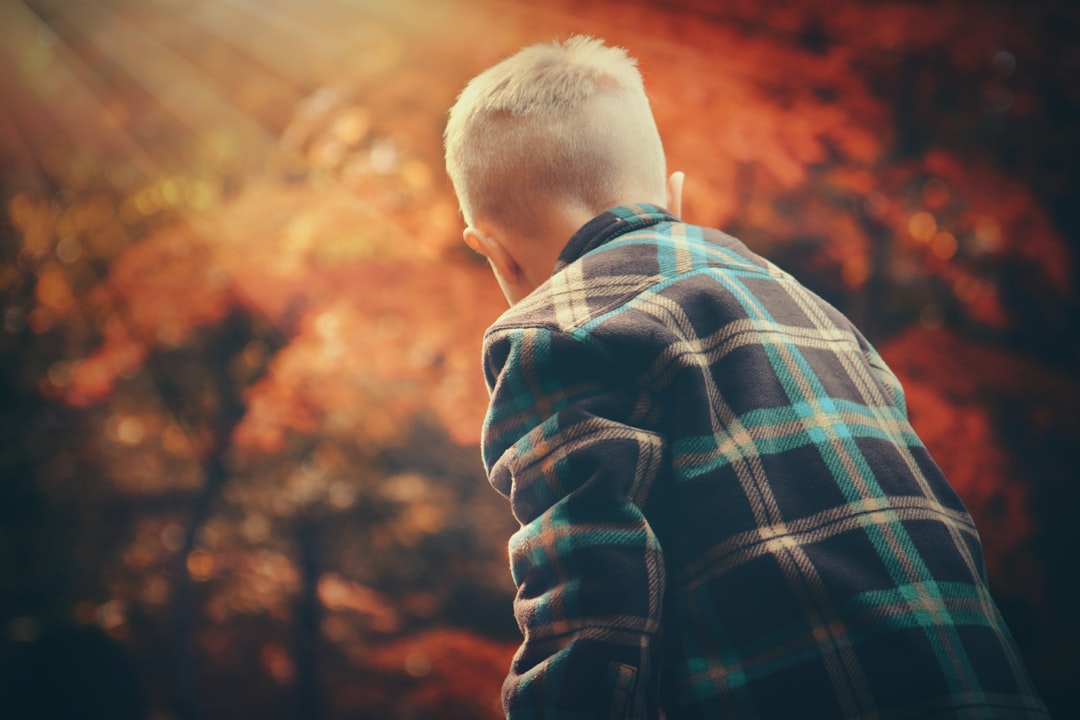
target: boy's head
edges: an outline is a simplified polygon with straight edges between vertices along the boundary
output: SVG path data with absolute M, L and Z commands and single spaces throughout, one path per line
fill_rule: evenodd
M 514 267 L 504 274 L 487 246 L 493 237 L 529 277 L 526 284 L 534 287 L 551 273 L 558 252 L 574 230 L 590 218 L 616 205 L 637 202 L 669 204 L 664 153 L 636 62 L 621 48 L 605 46 L 600 40 L 578 35 L 562 43 L 529 46 L 478 75 L 468 83 L 450 112 L 445 134 L 446 165 L 467 225 L 466 242 L 490 258 L 509 301 L 516 301 L 506 286 Z M 515 293 L 521 296 L 532 288 L 523 286 Z

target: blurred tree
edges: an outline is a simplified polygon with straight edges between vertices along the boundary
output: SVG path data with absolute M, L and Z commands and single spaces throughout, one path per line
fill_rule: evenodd
M 440 137 L 445 111 L 465 79 L 522 44 L 584 30 L 628 47 L 641 63 L 673 168 L 688 171 L 686 218 L 732 232 L 804 280 L 863 326 L 904 380 L 915 424 L 983 528 L 993 584 L 1050 700 L 1066 709 L 1079 632 L 1069 604 L 1078 583 L 1061 548 L 1070 546 L 1080 399 L 1075 196 L 1077 9 L 1065 2 L 756 2 L 654 1 L 447 2 L 419 13 L 414 3 L 289 2 L 71 3 L 37 0 L 0 7 L 6 61 L 0 61 L 0 159 L 4 161 L 0 270 L 4 330 L 1 336 L 0 614 L 11 659 L 55 625 L 96 624 L 135 653 L 149 706 L 192 717 L 498 716 L 492 702 L 515 640 L 504 546 L 514 524 L 502 500 L 484 484 L 475 448 L 486 397 L 477 363 L 482 330 L 505 305 L 487 271 L 459 242 L 459 217 L 442 174 Z

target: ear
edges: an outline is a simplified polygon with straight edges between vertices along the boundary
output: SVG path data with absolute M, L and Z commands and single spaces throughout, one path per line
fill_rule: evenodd
M 470 248 L 487 258 L 497 274 L 503 281 L 512 285 L 518 285 L 522 278 L 522 271 L 520 266 L 501 241 L 495 236 L 486 234 L 472 227 L 466 227 L 463 233 L 464 240 Z
M 667 183 L 667 202 L 666 207 L 675 216 L 681 218 L 682 214 L 682 198 L 685 173 L 679 171 L 675 171 L 669 177 Z

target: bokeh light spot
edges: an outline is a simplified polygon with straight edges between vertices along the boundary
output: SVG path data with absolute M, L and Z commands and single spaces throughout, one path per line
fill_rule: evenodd
M 931 242 L 931 251 L 938 257 L 943 260 L 948 260 L 954 257 L 958 250 L 958 243 L 956 237 L 951 233 L 947 231 L 937 232 Z
M 920 241 L 927 242 L 933 237 L 937 230 L 937 222 L 935 218 L 931 213 L 925 211 L 921 211 L 914 214 L 909 218 L 908 228 L 910 235 Z
M 853 257 L 845 261 L 842 268 L 842 274 L 845 284 L 849 287 L 855 288 L 863 285 L 869 277 L 870 272 L 869 265 L 865 259 L 861 257 Z
M 188 435 L 180 425 L 175 423 L 171 423 L 162 431 L 161 440 L 163 448 L 174 455 L 188 455 L 191 451 L 191 444 Z
M 932 177 L 924 183 L 922 191 L 923 202 L 924 206 L 931 210 L 941 210 L 948 202 L 951 195 L 950 189 L 948 184 L 943 178 L 937 177 Z
M 407 654 L 404 660 L 404 668 L 407 674 L 415 678 L 421 678 L 430 674 L 433 668 L 432 660 L 427 653 L 417 650 Z
M 120 419 L 116 426 L 116 439 L 123 444 L 131 446 L 136 445 L 142 442 L 146 434 L 146 430 L 144 422 L 136 416 L 129 415 Z
M 47 332 L 52 329 L 55 321 L 55 316 L 48 308 L 42 307 L 38 307 L 31 311 L 27 319 L 27 324 L 34 334 L 42 334 Z
M 286 685 L 292 682 L 295 673 L 295 669 L 286 647 L 279 643 L 267 643 L 261 648 L 259 659 L 260 666 L 266 674 L 279 684 Z
M 77 261 L 82 255 L 82 249 L 78 239 L 68 236 L 60 239 L 56 248 L 56 256 L 62 262 L 69 265 Z
M 1002 238 L 1001 226 L 997 219 L 991 216 L 983 215 L 976 220 L 974 228 L 974 236 L 976 249 L 985 253 L 991 253 L 1000 249 Z
M 215 562 L 212 555 L 206 551 L 197 549 L 191 552 L 187 558 L 187 568 L 190 575 L 195 581 L 205 581 L 210 579 L 214 571 Z
M 51 365 L 48 372 L 48 378 L 51 383 L 58 388 L 64 388 L 70 385 L 74 374 L 74 367 L 73 363 L 66 361 L 58 361 Z

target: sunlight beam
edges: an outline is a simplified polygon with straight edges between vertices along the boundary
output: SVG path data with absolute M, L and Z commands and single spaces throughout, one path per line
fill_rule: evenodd
M 275 143 L 273 136 L 259 123 L 238 109 L 217 89 L 215 80 L 120 16 L 108 13 L 99 3 L 89 0 L 75 4 L 61 3 L 56 0 L 44 0 L 40 4 L 59 14 L 74 16 L 86 39 L 104 56 L 110 58 L 175 117 L 200 136 L 223 132 L 226 146 L 219 151 L 225 161 L 233 157 L 250 161 L 263 157 Z
M 93 75 L 83 62 L 48 25 L 22 3 L 2 3 L 0 9 L 0 35 L 3 39 L 3 48 L 8 57 L 6 65 L 20 73 L 19 82 L 47 111 L 70 139 L 73 146 L 92 147 L 113 162 L 121 160 L 145 179 L 153 178 L 162 169 L 123 128 L 123 124 L 88 86 Z M 35 57 L 35 53 L 46 53 L 31 72 L 26 66 L 27 58 Z M 119 187 L 112 173 L 102 178 L 121 191 L 130 187 Z

